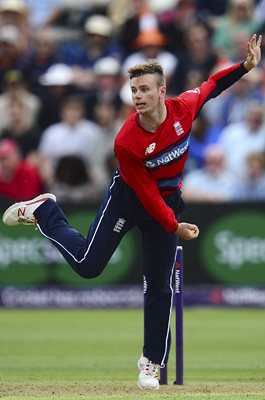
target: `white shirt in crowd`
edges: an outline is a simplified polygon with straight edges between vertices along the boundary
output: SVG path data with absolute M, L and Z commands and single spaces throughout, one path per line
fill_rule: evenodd
M 102 161 L 98 156 L 99 152 L 99 148 L 103 145 L 103 134 L 99 126 L 92 121 L 83 119 L 73 126 L 71 126 L 63 122 L 57 123 L 49 127 L 43 132 L 39 146 L 39 150 L 40 154 L 49 158 L 54 166 L 60 157 L 68 155 L 78 155 L 89 165 L 93 174 L 98 177 L 99 180 L 105 181 L 105 171 L 103 170 Z
M 248 126 L 245 122 L 240 122 L 231 124 L 224 128 L 220 134 L 219 141 L 220 146 L 222 147 L 226 156 L 226 160 L 227 166 L 230 170 L 230 171 L 239 176 L 245 176 L 247 169 L 247 164 L 246 159 L 249 154 L 261 151 L 265 148 L 265 124 L 263 124 L 255 131 L 251 131 Z

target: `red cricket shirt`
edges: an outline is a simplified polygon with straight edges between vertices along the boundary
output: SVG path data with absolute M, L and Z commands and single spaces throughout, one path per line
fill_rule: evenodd
M 238 80 L 247 72 L 242 63 L 230 67 L 214 74 L 198 88 L 184 92 L 178 97 L 166 99 L 167 117 L 155 132 L 146 131 L 139 123 L 139 117 L 137 113 L 132 114 L 120 129 L 115 141 L 114 148 L 119 164 L 119 171 L 124 180 L 135 193 L 147 211 L 169 232 L 175 232 L 178 225 L 174 212 L 164 201 L 164 197 L 180 189 L 181 185 L 181 177 L 188 155 L 190 131 L 194 120 L 202 107 L 208 100 L 215 97 Z

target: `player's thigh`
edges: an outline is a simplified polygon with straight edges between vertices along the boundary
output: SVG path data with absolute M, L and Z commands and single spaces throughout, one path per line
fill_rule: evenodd
M 110 187 L 105 196 L 93 222 L 89 229 L 86 240 L 86 248 L 89 248 L 91 254 L 95 250 L 97 253 L 102 252 L 101 256 L 107 258 L 115 250 L 123 236 L 135 225 L 134 216 L 132 209 L 132 203 L 131 194 L 126 185 L 122 182 L 120 178 L 116 176 L 116 179 Z

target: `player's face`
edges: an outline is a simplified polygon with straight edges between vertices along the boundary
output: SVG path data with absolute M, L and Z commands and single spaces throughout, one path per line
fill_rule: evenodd
M 130 82 L 133 102 L 137 112 L 140 114 L 151 113 L 157 109 L 158 109 L 162 99 L 165 97 L 165 92 L 166 90 L 164 86 L 159 87 L 157 81 L 157 76 L 153 74 L 148 74 L 133 78 L 132 78 Z

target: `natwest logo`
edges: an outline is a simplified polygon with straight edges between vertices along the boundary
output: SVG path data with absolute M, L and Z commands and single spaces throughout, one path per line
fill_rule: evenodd
M 147 168 L 151 169 L 156 168 L 162 165 L 166 165 L 169 163 L 174 161 L 184 154 L 187 151 L 189 143 L 188 139 L 180 145 L 176 147 L 170 151 L 165 153 L 159 157 L 151 160 L 145 161 L 145 164 Z

